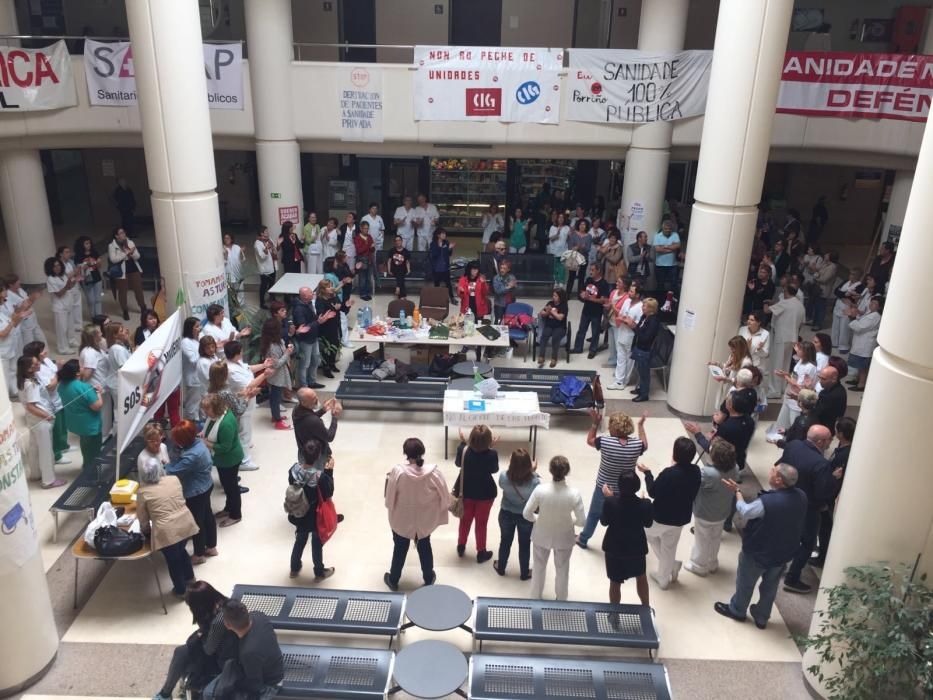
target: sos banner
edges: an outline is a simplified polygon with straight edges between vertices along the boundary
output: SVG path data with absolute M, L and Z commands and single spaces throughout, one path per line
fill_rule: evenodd
M 100 42 L 86 39 L 84 49 L 84 65 L 90 105 L 95 106 L 136 106 L 137 98 L 132 51 L 130 42 Z M 210 109 L 243 110 L 242 69 L 242 46 L 238 43 L 228 44 L 203 44 L 204 62 L 203 69 L 206 73 L 209 105 Z M 202 69 L 193 65 L 192 69 Z
M 684 51 L 660 54 L 631 50 L 571 49 L 568 77 L 569 89 L 567 115 L 570 120 L 590 122 L 638 124 L 656 122 L 668 122 L 704 114 L 709 83 L 712 51 Z
M 559 120 L 560 96 L 560 81 L 558 73 L 562 70 L 563 50 L 542 48 L 507 48 L 436 46 L 416 46 L 414 52 L 416 68 L 414 79 L 414 120 L 429 120 L 525 122 L 556 124 Z
M 0 47 L 0 111 L 40 111 L 74 106 L 78 103 L 72 74 L 70 58 L 64 41 L 60 41 L 41 49 L 29 49 L 9 47 Z
M 904 120 L 919 122 L 926 122 L 933 94 L 933 56 L 897 54 L 827 52 L 788 52 L 785 58 L 777 112 L 802 115 Z
M 180 385 L 182 374 L 182 356 L 180 352 L 181 333 L 183 321 L 181 311 L 177 311 L 163 322 L 142 345 L 138 346 L 132 355 L 118 371 L 118 401 L 114 411 L 117 424 L 117 453 L 121 453 L 134 438 L 172 392 Z
M 27 481 L 27 472 L 20 449 L 17 426 L 9 402 L 4 400 L 0 415 L 0 578 L 20 569 L 35 553 L 38 545 L 37 518 L 32 509 Z M 32 435 L 31 440 L 38 439 Z

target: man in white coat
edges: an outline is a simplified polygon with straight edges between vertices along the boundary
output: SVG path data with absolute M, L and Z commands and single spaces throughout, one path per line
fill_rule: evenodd
M 781 379 L 774 374 L 775 369 L 788 370 L 794 345 L 798 340 L 800 329 L 805 320 L 806 312 L 803 304 L 797 296 L 799 290 L 789 283 L 784 289 L 783 298 L 775 304 L 765 303 L 765 313 L 770 312 L 772 316 L 771 327 L 771 380 L 768 398 L 779 398 L 782 393 Z
M 417 206 L 414 210 L 414 221 L 416 226 L 418 245 L 418 250 L 423 251 L 427 251 L 433 238 L 433 234 L 439 219 L 439 212 L 435 205 L 428 202 L 427 196 L 423 193 L 419 193 L 417 197 Z
M 397 235 L 401 236 L 403 241 L 403 246 L 410 251 L 413 250 L 414 227 L 415 211 L 412 207 L 412 201 L 411 197 L 406 195 L 403 199 L 403 204 L 397 208 L 394 214 L 394 223 L 397 228 Z

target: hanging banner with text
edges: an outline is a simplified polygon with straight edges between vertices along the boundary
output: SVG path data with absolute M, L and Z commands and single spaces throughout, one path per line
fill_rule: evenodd
M 161 324 L 133 353 L 118 371 L 118 401 L 114 411 L 117 424 L 117 452 L 122 452 L 181 382 L 182 370 L 182 358 L 180 347 L 183 318 L 182 310 L 178 310 Z
M 417 69 L 414 74 L 414 120 L 478 121 L 525 122 L 555 124 L 559 122 L 560 92 L 559 72 L 562 68 L 564 50 L 541 48 L 507 48 L 436 46 L 415 46 L 414 59 Z
M 788 52 L 785 56 L 782 79 L 776 112 L 801 115 L 904 120 L 926 122 L 933 94 L 933 56 L 901 54 L 824 52 Z
M 41 49 L 27 49 L 11 47 L 0 47 L 0 111 L 38 111 L 56 109 L 77 105 L 77 97 L 71 67 L 71 61 L 64 41 L 60 41 Z
M 208 305 L 217 304 L 224 308 L 225 314 L 229 317 L 227 282 L 225 270 L 223 266 L 207 272 L 197 273 L 184 272 L 186 299 L 190 308 L 191 315 L 206 320 Z
M 341 141 L 383 142 L 383 79 L 382 68 L 358 67 L 342 67 L 338 69 L 337 98 L 339 113 Z
M 568 77 L 568 120 L 621 124 L 635 124 L 672 121 L 702 115 L 705 110 L 713 51 L 684 51 L 659 54 L 632 50 L 571 49 Z
M 84 65 L 90 105 L 95 106 L 133 106 L 137 104 L 135 76 L 131 46 L 129 42 L 113 42 L 105 43 L 86 39 L 84 49 Z M 205 44 L 203 45 L 204 63 L 203 67 L 207 80 L 207 95 L 210 109 L 242 110 L 244 101 L 242 83 L 242 47 L 240 43 L 224 44 Z M 201 70 L 202 66 L 191 66 L 195 70 Z
M 18 441 L 19 434 L 10 405 L 6 403 L 3 413 L 0 417 L 0 578 L 21 568 L 35 553 L 38 545 L 36 518 L 31 505 L 26 470 Z M 37 436 L 30 436 L 35 441 Z

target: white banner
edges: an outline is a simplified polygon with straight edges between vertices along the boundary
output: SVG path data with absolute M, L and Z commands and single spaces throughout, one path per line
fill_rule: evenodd
M 342 141 L 383 142 L 383 79 L 382 68 L 358 67 L 341 67 L 338 72 L 337 95 Z
M 19 569 L 35 554 L 38 544 L 35 516 L 31 506 L 25 467 L 18 442 L 18 433 L 11 408 L 7 402 L 6 409 L 0 419 L 0 577 Z
M 133 106 L 137 104 L 135 76 L 131 46 L 129 42 L 113 42 L 105 43 L 86 39 L 84 49 L 84 65 L 90 105 L 95 106 Z M 242 47 L 240 43 L 224 44 L 205 44 L 203 45 L 204 63 L 203 68 L 207 78 L 207 95 L 210 109 L 243 110 L 242 67 Z M 195 65 L 192 69 L 202 69 Z
M 38 111 L 56 109 L 77 105 L 76 91 L 71 69 L 71 62 L 64 40 L 59 41 L 43 49 L 29 49 L 9 47 L 0 47 L 0 111 Z
M 559 72 L 562 68 L 564 50 L 543 48 L 415 46 L 414 59 L 417 67 L 414 78 L 414 115 L 416 120 L 484 121 L 492 119 L 504 122 L 529 122 L 555 124 L 559 122 L 560 92 Z
M 180 385 L 182 374 L 182 357 L 180 351 L 181 334 L 183 321 L 180 309 L 163 322 L 147 340 L 138 347 L 118 372 L 119 381 L 118 400 L 115 410 L 117 425 L 117 452 L 121 453 L 169 396 Z
M 200 273 L 184 272 L 185 294 L 192 315 L 205 320 L 208 306 L 212 304 L 218 304 L 223 307 L 229 319 L 228 296 L 225 268 L 221 266 L 213 270 Z M 294 223 L 298 223 L 296 215 Z
M 662 121 L 668 122 L 704 114 L 709 84 L 712 51 L 686 51 L 658 54 L 632 50 L 571 49 L 568 79 L 568 119 L 577 121 L 611 123 L 648 123 Z

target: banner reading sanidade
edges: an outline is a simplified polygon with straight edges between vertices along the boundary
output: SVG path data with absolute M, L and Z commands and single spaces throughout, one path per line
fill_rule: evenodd
M 568 118 L 575 121 L 636 124 L 673 121 L 704 114 L 705 109 L 712 57 L 712 51 L 684 51 L 658 54 L 633 50 L 571 49 L 568 79 Z
M 84 48 L 84 65 L 90 105 L 95 106 L 133 106 L 137 104 L 137 97 L 131 43 L 127 42 L 99 42 L 87 39 Z M 210 109 L 243 110 L 242 79 L 242 47 L 240 43 L 228 44 L 203 44 L 204 66 L 192 66 L 191 70 L 204 70 L 207 78 L 208 100 Z
M 182 373 L 182 357 L 180 352 L 181 332 L 183 320 L 181 311 L 176 311 L 172 316 L 165 320 L 131 356 L 119 370 L 118 402 L 115 411 L 117 423 L 117 449 L 120 453 L 133 439 L 166 399 L 180 384 Z
M 71 68 L 71 62 L 64 41 L 59 41 L 43 49 L 26 49 L 15 47 L 0 47 L 0 111 L 36 111 L 56 109 L 77 105 L 77 100 Z

